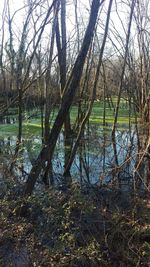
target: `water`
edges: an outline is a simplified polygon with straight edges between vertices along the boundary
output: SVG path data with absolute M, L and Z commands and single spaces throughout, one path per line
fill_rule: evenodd
M 137 135 L 136 137 L 134 125 L 131 132 L 127 130 L 117 131 L 116 134 L 116 142 L 119 166 L 121 166 L 118 173 L 116 172 L 115 165 L 113 148 L 111 140 L 111 129 L 103 129 L 101 125 L 95 124 L 91 124 L 90 128 L 85 130 L 84 138 L 82 138 L 79 149 L 78 150 L 71 169 L 71 172 L 73 179 L 89 182 L 93 184 L 98 183 L 108 183 L 117 178 L 125 188 L 129 185 L 135 167 L 136 159 Z M 16 162 L 16 166 L 15 171 L 20 179 L 25 180 L 32 167 L 32 165 L 37 157 L 42 145 L 41 136 L 33 136 L 29 138 L 24 137 L 22 143 L 22 147 L 18 158 Z M 61 133 L 58 139 L 53 159 L 53 168 L 54 174 L 58 177 L 62 175 L 64 170 L 64 157 L 63 138 L 63 134 Z M 1 138 L 0 143 L 0 153 L 6 156 L 9 163 L 9 157 L 13 155 L 15 147 L 16 141 L 16 136 L 11 136 L 7 137 Z M 127 160 L 129 156 L 131 160 Z

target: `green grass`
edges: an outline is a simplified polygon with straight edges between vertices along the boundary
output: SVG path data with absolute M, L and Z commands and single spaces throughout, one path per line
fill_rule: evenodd
M 41 127 L 40 122 L 38 119 L 36 123 L 28 123 L 24 122 L 23 125 L 23 135 L 27 136 L 29 133 L 30 137 L 32 135 L 39 135 L 40 133 Z M 18 131 L 18 124 L 16 123 L 14 124 L 6 124 L 0 125 L 0 137 L 5 137 L 6 135 L 6 137 L 11 135 L 12 136 L 16 136 Z
M 39 117 L 35 118 L 25 119 L 23 122 L 23 136 L 35 136 L 41 134 L 41 126 L 40 113 L 38 113 Z M 102 125 L 103 121 L 103 102 L 95 102 L 93 107 L 91 116 L 90 117 L 90 123 L 94 124 L 98 124 Z M 119 109 L 118 124 L 118 128 L 127 128 L 129 123 L 129 112 L 124 100 L 122 100 L 120 106 L 122 107 Z M 17 135 L 18 128 L 18 124 L 16 123 L 14 124 L 9 124 L 1 125 L 0 128 L 0 137 Z M 108 103 L 106 103 L 106 120 L 107 127 L 111 127 L 113 123 L 114 119 L 114 110 L 109 108 Z M 71 107 L 71 121 L 73 124 L 75 120 L 78 113 L 78 110 L 76 106 Z M 26 112 L 25 118 L 29 118 L 28 117 L 33 114 L 36 114 L 35 111 L 29 111 L 31 112 Z M 52 121 L 53 122 L 57 113 L 58 108 L 57 110 L 56 108 L 55 111 L 51 119 Z M 134 117 L 131 117 L 131 123 L 135 123 L 135 121 Z M 117 99 L 113 99 L 114 103 Z
M 18 127 L 19 126 L 15 123 L 16 124 L 6 124 L 0 125 L 0 136 L 1 136 L 16 135 Z
M 41 126 L 40 121 L 39 122 L 37 118 L 37 122 L 28 123 L 24 123 L 23 126 L 23 134 L 26 135 L 30 134 L 31 135 L 39 135 L 39 134 L 41 130 Z

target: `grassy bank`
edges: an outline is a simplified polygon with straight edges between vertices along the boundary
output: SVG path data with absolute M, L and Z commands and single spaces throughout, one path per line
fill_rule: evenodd
M 40 135 L 41 133 L 41 124 L 40 113 L 37 109 L 32 111 L 24 113 L 23 128 L 23 136 L 25 137 L 26 135 L 30 136 L 35 135 Z M 128 105 L 122 98 L 121 107 L 119 110 L 118 123 L 118 128 L 120 129 L 124 129 L 128 128 L 129 122 L 129 114 Z M 103 123 L 103 103 L 102 101 L 100 102 L 95 102 L 92 111 L 89 121 L 93 124 L 96 124 L 101 126 Z M 18 125 L 17 123 L 13 124 L 5 124 L 1 125 L 0 133 L 0 137 L 8 136 L 12 135 L 16 136 L 17 135 Z M 111 109 L 107 103 L 106 105 L 106 115 L 105 120 L 106 124 L 106 128 L 110 129 L 112 125 L 114 120 L 114 111 L 112 107 Z M 78 110 L 76 106 L 71 107 L 71 123 L 73 124 L 75 121 L 77 116 Z M 53 123 L 57 113 L 58 109 L 56 108 L 50 119 L 51 122 Z M 133 115 L 133 113 L 130 119 L 130 123 L 135 123 L 135 119 Z M 114 97 L 114 105 L 116 100 Z

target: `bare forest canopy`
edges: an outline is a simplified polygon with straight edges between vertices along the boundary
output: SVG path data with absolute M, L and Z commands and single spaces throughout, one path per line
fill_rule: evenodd
M 61 3 L 58 1 L 20 1 L 16 2 L 3 0 L 0 4 L 1 9 L 0 50 L 0 114 L 4 113 L 10 106 L 16 105 L 19 96 L 18 91 L 21 87 L 23 101 L 25 106 L 32 107 L 34 103 L 37 105 L 44 104 L 46 99 L 46 80 L 49 79 L 49 93 L 54 105 L 61 103 L 60 85 L 62 77 L 66 76 L 66 82 L 69 78 L 73 67 L 81 47 L 88 21 L 91 7 L 91 3 L 88 1 L 71 0 L 66 2 L 65 10 L 61 11 Z M 107 36 L 103 53 L 102 63 L 96 88 L 95 99 L 99 99 L 103 97 L 104 86 L 107 90 L 106 96 L 117 95 L 120 82 L 122 78 L 123 85 L 121 90 L 124 97 L 128 97 L 129 93 L 132 97 L 138 111 L 145 104 L 149 91 L 149 30 L 150 26 L 149 18 L 150 6 L 149 1 L 135 1 L 135 5 L 133 13 L 129 39 L 127 47 L 126 42 L 132 3 L 125 1 L 113 1 L 111 10 Z M 106 21 L 108 13 L 108 7 L 109 1 L 101 0 L 97 21 L 95 26 L 93 39 L 87 55 L 81 81 L 81 88 L 88 74 L 88 79 L 84 96 L 90 98 L 92 93 L 93 79 L 97 68 L 99 55 L 100 53 L 105 32 Z M 125 50 L 128 50 L 126 56 L 125 69 L 122 77 L 122 70 L 124 63 Z M 81 97 L 80 93 L 75 95 L 74 101 L 78 101 Z M 65 22 L 62 21 L 62 16 L 65 16 Z

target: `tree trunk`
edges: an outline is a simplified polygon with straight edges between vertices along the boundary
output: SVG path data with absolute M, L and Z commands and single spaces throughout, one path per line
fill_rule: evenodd
M 57 20 L 56 39 L 58 54 L 58 58 L 60 74 L 60 85 L 61 87 L 60 92 L 62 98 L 65 89 L 67 74 L 67 69 L 66 64 L 67 66 L 66 59 L 67 54 L 66 49 L 66 42 L 67 44 L 66 35 L 66 0 L 62 0 L 61 3 L 61 35 L 60 37 L 59 23 Z M 66 166 L 71 152 L 71 148 L 72 144 L 71 139 L 71 129 L 70 114 L 68 113 L 65 119 L 64 124 L 64 166 Z M 72 178 L 71 177 L 70 173 L 68 173 L 68 177 Z
M 76 141 L 74 145 L 68 162 L 65 169 L 64 175 L 67 175 L 70 171 L 70 169 L 71 167 L 76 154 L 76 152 L 80 143 L 80 140 L 84 131 L 85 125 L 88 120 L 92 110 L 93 105 L 96 95 L 96 90 L 98 82 L 100 70 L 101 67 L 103 54 L 105 46 L 107 36 L 108 32 L 108 28 L 109 24 L 111 9 L 113 0 L 110 0 L 109 5 L 108 11 L 106 24 L 105 29 L 104 36 L 100 52 L 98 64 L 97 69 L 93 86 L 91 98 L 91 102 L 90 100 L 89 103 L 87 111 L 80 125 Z
M 32 192 L 36 181 L 46 161 L 52 159 L 53 154 L 56 144 L 59 135 L 63 124 L 69 111 L 70 107 L 72 103 L 77 89 L 79 85 L 82 74 L 84 64 L 86 57 L 93 35 L 97 19 L 99 9 L 100 5 L 100 0 L 93 0 L 91 8 L 91 12 L 89 21 L 80 52 L 77 58 L 73 69 L 69 79 L 66 85 L 63 96 L 62 97 L 62 101 L 60 109 L 57 115 L 52 129 L 48 139 L 48 145 L 44 147 L 43 148 L 40 153 L 32 168 L 27 181 L 25 191 L 25 195 L 30 195 Z
M 117 165 L 119 164 L 118 159 L 117 151 L 116 140 L 116 135 L 115 137 L 117 124 L 119 109 L 120 101 L 122 92 L 123 82 L 125 72 L 126 62 L 128 54 L 128 49 L 130 37 L 131 27 L 133 15 L 134 8 L 136 0 L 132 0 L 132 4 L 131 7 L 129 23 L 127 35 L 126 39 L 125 52 L 123 66 L 120 81 L 118 93 L 117 103 L 116 105 L 115 112 L 114 121 L 112 129 L 112 141 L 114 153 L 115 163 Z

